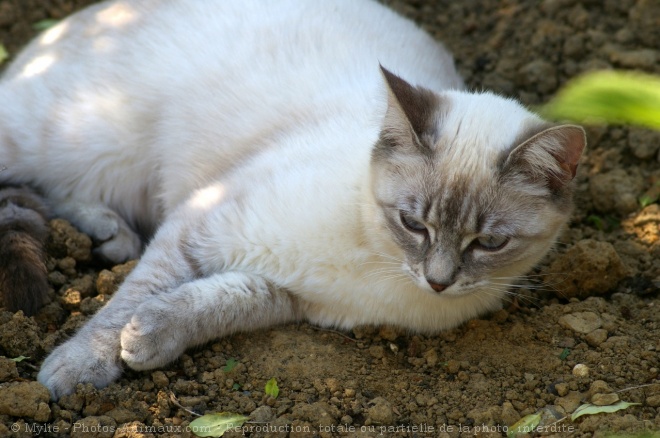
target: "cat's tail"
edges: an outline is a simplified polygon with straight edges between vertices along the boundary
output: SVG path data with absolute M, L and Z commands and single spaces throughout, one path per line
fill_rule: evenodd
M 0 187 L 0 291 L 5 309 L 14 312 L 21 310 L 28 316 L 34 315 L 47 300 L 49 289 L 45 259 L 45 244 L 48 234 L 48 226 L 46 220 L 47 211 L 45 205 L 39 196 L 27 188 L 9 187 Z

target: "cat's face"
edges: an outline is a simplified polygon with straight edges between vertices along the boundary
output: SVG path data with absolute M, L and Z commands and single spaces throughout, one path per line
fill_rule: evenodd
M 552 128 L 513 102 L 490 95 L 479 96 L 457 93 L 439 96 L 428 91 L 412 87 L 391 73 L 383 71 L 390 89 L 389 106 L 380 140 L 372 155 L 372 187 L 384 231 L 400 249 L 404 261 L 403 268 L 420 288 L 447 296 L 462 295 L 476 290 L 497 292 L 504 289 L 538 262 L 552 245 L 571 210 L 571 182 L 584 145 L 584 133 L 580 127 L 566 126 Z

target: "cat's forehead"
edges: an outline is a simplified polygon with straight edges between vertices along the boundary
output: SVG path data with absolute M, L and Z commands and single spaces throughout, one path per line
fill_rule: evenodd
M 440 96 L 438 107 L 434 117 L 433 143 L 432 149 L 442 155 L 444 159 L 453 159 L 477 163 L 490 161 L 492 156 L 509 150 L 546 125 L 542 120 L 515 101 L 488 93 L 479 93 L 475 94 L 452 91 L 447 91 Z

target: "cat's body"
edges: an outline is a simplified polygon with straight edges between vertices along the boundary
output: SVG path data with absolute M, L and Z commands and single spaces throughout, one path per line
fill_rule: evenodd
M 361 324 L 392 324 L 427 332 L 448 328 L 498 306 L 507 286 L 544 256 L 570 211 L 570 184 L 585 141 L 581 128 L 568 126 L 553 128 L 511 101 L 488 94 L 466 94 L 448 53 L 414 25 L 374 2 L 349 0 L 277 1 L 115 1 L 90 8 L 45 33 L 22 54 L 0 83 L 0 131 L 0 162 L 8 168 L 0 179 L 36 185 L 49 196 L 54 209 L 100 242 L 99 254 L 114 261 L 136 256 L 141 242 L 133 230 L 157 231 L 138 265 L 113 298 L 73 339 L 56 349 L 44 363 L 39 378 L 56 397 L 72 391 L 78 381 L 106 385 L 121 372 L 120 356 L 135 370 L 157 367 L 177 357 L 185 348 L 230 333 L 299 319 L 346 328 Z

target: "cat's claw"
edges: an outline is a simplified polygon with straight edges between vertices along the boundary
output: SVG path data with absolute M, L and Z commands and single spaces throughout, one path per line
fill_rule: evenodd
M 88 346 L 75 337 L 54 350 L 43 362 L 37 380 L 49 389 L 52 400 L 56 400 L 65 395 L 73 393 L 78 383 L 90 383 L 99 388 L 106 386 L 118 378 L 122 371 L 120 363 L 116 357 L 116 353 L 112 352 L 107 348 L 99 350 L 98 346 Z
M 140 371 L 147 370 L 163 366 L 180 356 L 185 351 L 186 343 L 181 333 L 176 331 L 177 325 L 170 321 L 167 311 L 161 312 L 154 308 L 158 305 L 152 302 L 145 306 L 140 306 L 129 322 L 121 332 L 121 357 L 131 369 Z

